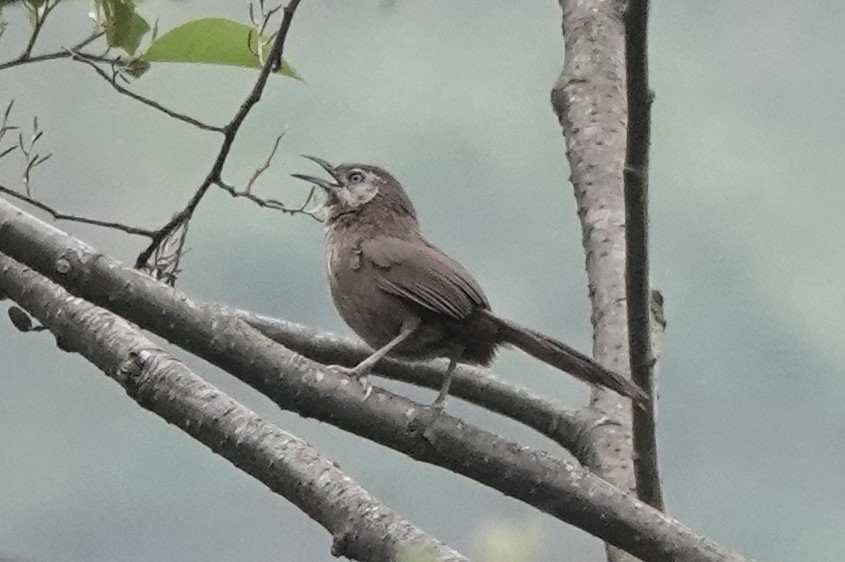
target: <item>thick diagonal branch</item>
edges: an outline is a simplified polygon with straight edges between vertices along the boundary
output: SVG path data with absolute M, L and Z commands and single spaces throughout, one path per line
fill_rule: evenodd
M 287 350 L 240 320 L 216 314 L 216 307 L 203 304 L 130 268 L 125 267 L 0 199 L 0 251 L 42 273 L 75 294 L 106 308 L 221 367 L 274 400 L 280 407 L 326 422 L 389 447 L 415 458 L 459 473 L 520 500 L 648 560 L 743 560 L 739 555 L 717 545 L 596 476 L 570 463 L 502 438 L 446 414 L 432 417 L 425 407 L 377 388 L 365 402 L 365 391 L 359 384 Z
M 0 252 L 0 290 L 27 310 L 52 332 L 63 350 L 79 353 L 124 387 L 128 395 L 139 404 L 179 428 L 289 500 L 329 531 L 334 539 L 331 553 L 356 560 L 374 562 L 397 559 L 410 550 L 426 553 L 426 560 L 442 562 L 467 562 L 466 558 L 409 523 L 342 472 L 336 465 L 305 442 L 261 418 L 205 381 L 140 334 L 128 322 L 108 311 L 68 294 L 66 290 Z
M 485 369 L 460 364 L 455 370 L 450 395 L 460 398 L 523 424 L 556 442 L 580 460 L 584 435 L 590 432 L 593 426 L 593 420 L 577 412 L 570 411 L 527 388 L 502 379 Z M 236 315 L 267 337 L 291 350 L 323 364 L 335 364 L 354 367 L 372 354 L 372 349 L 358 342 L 339 337 L 302 325 L 245 311 L 221 307 L 220 312 L 226 315 Z M 379 363 L 376 375 L 430 389 L 437 390 L 441 389 L 445 366 L 439 362 L 409 363 L 386 358 Z

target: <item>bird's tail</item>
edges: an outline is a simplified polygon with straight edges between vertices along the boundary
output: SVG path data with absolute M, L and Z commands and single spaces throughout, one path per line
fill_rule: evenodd
M 639 403 L 648 402 L 648 396 L 639 386 L 626 378 L 602 366 L 592 359 L 563 343 L 511 321 L 498 317 L 490 311 L 485 311 L 485 315 L 495 323 L 501 343 L 510 343 L 532 356 L 556 368 L 566 372 L 590 384 L 604 386 Z

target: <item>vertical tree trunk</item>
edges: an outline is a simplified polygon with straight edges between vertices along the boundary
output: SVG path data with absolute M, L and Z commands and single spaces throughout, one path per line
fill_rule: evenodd
M 559 0 L 563 11 L 563 32 L 565 44 L 565 59 L 563 71 L 552 89 L 552 104 L 563 131 L 582 230 L 594 330 L 594 357 L 604 365 L 620 373 L 629 373 L 625 280 L 625 214 L 623 192 L 623 172 L 625 159 L 627 114 L 624 36 L 624 0 Z M 595 421 L 592 431 L 585 437 L 583 461 L 594 472 L 622 489 L 634 491 L 635 486 L 633 474 L 630 403 L 612 392 L 597 389 L 593 392 L 589 409 Z M 608 561 L 636 560 L 622 551 L 608 546 Z

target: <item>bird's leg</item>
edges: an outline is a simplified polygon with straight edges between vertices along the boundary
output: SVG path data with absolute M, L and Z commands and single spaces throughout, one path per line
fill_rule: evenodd
M 437 397 L 431 405 L 425 410 L 418 411 L 409 421 L 408 426 L 412 431 L 424 432 L 432 426 L 444 411 L 445 403 L 451 383 L 454 371 L 460 358 L 463 354 L 465 346 L 456 346 L 449 349 L 447 355 L 450 361 L 444 376 L 440 391 Z
M 465 347 L 461 346 L 452 349 L 449 355 L 450 361 L 445 374 L 441 388 L 437 397 L 430 407 L 440 410 L 444 408 L 446 400 L 451 383 L 454 371 L 457 365 L 459 359 L 463 353 Z
M 361 379 L 367 376 L 374 366 L 397 346 L 403 342 L 414 333 L 422 321 L 417 317 L 413 317 L 404 321 L 400 329 L 399 334 L 386 344 L 361 362 L 348 373 L 352 376 Z

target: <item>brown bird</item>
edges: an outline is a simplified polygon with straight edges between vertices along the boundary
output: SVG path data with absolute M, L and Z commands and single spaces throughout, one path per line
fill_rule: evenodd
M 486 366 L 491 363 L 500 345 L 512 344 L 534 357 L 591 384 L 604 386 L 639 402 L 647 401 L 647 395 L 634 383 L 563 343 L 494 314 L 480 286 L 464 267 L 428 241 L 422 233 L 413 204 L 400 184 L 390 173 L 376 166 L 360 164 L 333 165 L 320 158 L 304 156 L 320 165 L 334 181 L 298 174 L 292 175 L 323 188 L 327 195 L 326 245 L 328 277 L 335 306 L 346 323 L 375 351 L 348 373 L 363 378 L 386 355 L 415 362 L 444 356 L 450 360 L 439 395 L 432 406 L 442 409 L 457 362 Z

